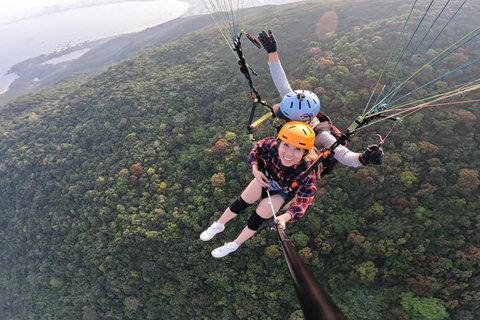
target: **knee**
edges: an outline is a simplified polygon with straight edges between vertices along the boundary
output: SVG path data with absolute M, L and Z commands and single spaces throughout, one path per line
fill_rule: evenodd
M 247 225 L 250 230 L 257 231 L 261 225 L 264 221 L 269 220 L 262 217 L 255 211 L 250 217 L 248 221 L 248 225 Z
M 245 201 L 240 197 L 238 197 L 230 206 L 229 208 L 233 213 L 238 214 L 242 211 L 250 206 L 252 204 L 250 204 Z

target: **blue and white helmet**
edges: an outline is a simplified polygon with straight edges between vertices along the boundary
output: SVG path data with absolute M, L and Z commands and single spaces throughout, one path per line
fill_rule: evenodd
M 310 91 L 306 90 L 295 90 L 285 95 L 282 100 L 279 106 L 274 106 L 274 110 L 277 117 L 283 119 L 289 119 L 295 121 L 300 121 L 304 122 L 309 121 L 315 117 L 316 117 L 320 110 L 320 101 L 317 95 Z

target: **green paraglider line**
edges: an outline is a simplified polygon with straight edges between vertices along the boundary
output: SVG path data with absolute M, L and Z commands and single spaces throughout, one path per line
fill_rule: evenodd
M 395 103 L 409 96 L 413 93 L 446 77 L 454 73 L 480 61 L 480 58 L 476 58 L 470 62 L 463 65 L 440 76 L 426 84 L 406 94 L 394 101 L 390 102 L 394 95 L 402 89 L 421 75 L 458 49 L 475 38 L 480 35 L 480 31 L 480 27 L 477 28 L 452 45 L 427 63 L 414 73 L 390 93 L 382 99 L 382 102 L 389 101 L 388 104 L 391 105 L 395 105 Z M 475 34 L 473 33 L 478 32 Z
M 400 40 L 404 33 L 407 25 L 410 20 L 411 17 L 417 2 L 417 0 L 415 0 L 413 5 L 412 6 L 409 14 L 398 37 L 397 38 L 395 43 L 391 51 L 386 63 L 374 88 L 364 109 L 363 114 L 365 114 L 368 107 L 376 91 L 376 89 L 380 84 L 380 82 L 382 78 L 386 71 L 388 65 L 390 61 L 393 56 L 394 52 L 396 52 L 397 45 L 399 44 Z M 385 88 L 385 86 L 383 86 L 381 91 L 379 95 L 380 96 Z M 376 103 L 373 104 L 376 105 Z
M 406 110 L 408 106 L 413 106 L 407 109 L 416 108 L 418 105 L 423 104 L 436 99 L 440 97 L 444 97 L 456 95 L 463 93 L 469 92 L 475 90 L 479 88 L 479 84 L 473 84 L 480 81 L 480 79 L 477 79 L 461 86 L 451 87 L 442 91 L 432 94 L 426 95 L 410 101 L 383 109 L 381 108 L 376 108 L 370 115 L 374 115 L 378 113 L 396 112 L 400 110 Z M 367 114 L 366 117 L 370 117 Z
M 465 83 L 458 85 L 452 86 L 436 92 L 426 94 L 417 98 L 414 100 L 410 100 L 401 104 L 395 105 L 395 106 L 388 109 L 387 111 L 394 110 L 398 110 L 407 106 L 429 101 L 445 94 L 454 92 L 460 88 L 471 87 L 473 87 L 475 83 L 480 81 L 480 79 L 477 79 L 477 80 L 466 83 Z
M 208 10 L 217 27 L 222 35 L 229 46 L 233 45 L 235 38 L 240 30 L 240 23 L 242 9 L 239 4 L 235 10 L 232 4 L 228 5 L 226 1 L 201 0 L 204 5 Z
M 480 99 L 476 100 L 471 100 L 457 101 L 442 103 L 434 103 L 439 101 L 469 92 L 480 89 L 480 84 L 472 85 L 472 83 L 479 82 L 480 78 L 461 87 L 446 93 L 431 97 L 432 101 L 425 102 L 415 106 L 406 108 L 402 108 L 406 106 L 405 105 L 401 108 L 390 109 L 382 111 L 382 113 L 373 114 L 365 117 L 365 120 L 369 120 L 368 124 L 364 123 L 363 128 L 373 125 L 385 120 L 395 120 L 396 122 L 392 127 L 384 138 L 381 138 L 382 142 L 388 137 L 393 130 L 397 123 L 400 123 L 404 119 L 409 116 L 416 112 L 428 107 L 439 106 L 451 105 L 465 103 L 469 103 L 480 102 Z M 396 112 L 395 114 L 386 116 L 383 114 L 389 112 Z M 380 118 L 380 120 L 375 121 L 371 122 L 374 118 Z M 362 128 L 358 127 L 357 130 Z
M 409 104 L 413 104 L 426 101 L 424 96 L 408 102 L 407 104 L 403 104 L 398 105 L 401 100 L 410 97 L 412 93 L 416 92 L 428 85 L 431 85 L 442 79 L 479 61 L 479 57 L 466 64 L 454 70 L 450 71 L 439 77 L 429 82 L 421 87 L 398 98 L 394 101 L 391 101 L 396 94 L 421 75 L 455 51 L 471 41 L 479 35 L 480 26 L 458 40 L 422 66 L 405 80 L 402 83 L 395 85 L 396 80 L 388 89 L 384 97 L 380 100 L 384 90 L 388 87 L 385 83 L 373 106 L 368 112 L 366 111 L 373 95 L 376 90 L 373 90 L 370 98 L 364 111 L 364 115 L 371 115 L 391 109 L 397 109 Z M 431 44 L 429 49 L 438 37 L 457 14 L 464 5 L 465 1 L 456 11 Z M 404 49 L 401 56 L 398 60 L 392 73 L 394 73 L 412 39 L 411 37 L 410 40 Z M 445 9 L 447 5 L 450 1 L 448 1 L 429 29 L 430 30 L 437 21 L 440 15 Z M 424 41 L 428 32 L 427 32 L 415 49 L 414 53 Z M 425 13 L 422 19 L 414 32 L 416 33 L 425 16 Z M 410 19 L 412 10 L 407 18 L 407 23 Z M 384 71 L 390 60 L 391 55 L 385 66 Z M 404 33 L 405 25 L 404 27 L 399 37 Z M 382 77 L 384 72 L 382 71 L 379 81 Z M 386 83 L 390 81 L 391 75 Z M 401 75 L 396 75 L 397 79 Z M 404 65 L 402 72 L 406 67 Z M 379 82 L 377 82 L 376 88 Z
M 427 9 L 423 15 L 420 21 L 417 25 L 408 42 L 404 48 L 391 73 L 385 84 L 382 89 L 382 92 L 378 95 L 377 99 L 373 105 L 379 105 L 378 99 L 379 100 L 382 94 L 383 90 L 390 81 L 390 80 L 395 73 L 397 69 L 400 65 L 400 63 L 403 57 L 418 31 L 424 20 L 434 1 L 435 0 L 431 0 L 431 1 Z M 424 35 L 424 37 L 417 46 L 417 47 L 413 52 L 403 68 L 400 70 L 399 74 L 395 76 L 392 84 L 387 91 L 386 97 L 390 96 L 392 90 L 395 86 L 395 84 L 400 76 L 403 72 L 416 51 L 427 35 Z M 385 101 L 384 97 L 381 101 Z

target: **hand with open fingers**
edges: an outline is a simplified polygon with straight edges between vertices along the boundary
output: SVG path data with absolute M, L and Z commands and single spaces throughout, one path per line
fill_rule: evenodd
M 383 163 L 384 155 L 383 149 L 379 146 L 375 144 L 368 146 L 365 152 L 362 153 L 359 157 L 359 161 L 365 166 L 369 164 L 372 164 L 379 165 Z
M 268 178 L 266 177 L 264 173 L 259 170 L 258 169 L 256 166 L 253 166 L 252 169 L 253 174 L 255 178 L 263 187 L 268 188 L 270 187 L 270 183 Z
M 277 223 L 277 227 L 278 227 L 283 230 L 285 230 L 286 226 L 286 222 L 290 221 L 291 219 L 291 215 L 288 213 L 286 213 L 279 216 L 276 217 L 278 218 L 274 221 Z
M 259 34 L 258 39 L 262 45 L 269 54 L 277 51 L 277 43 L 275 38 L 272 32 L 272 30 L 268 30 L 268 35 L 266 31 L 263 31 Z

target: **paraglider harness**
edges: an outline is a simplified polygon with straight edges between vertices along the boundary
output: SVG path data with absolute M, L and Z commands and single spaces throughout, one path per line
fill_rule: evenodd
M 327 116 L 320 113 L 316 116 L 320 123 L 313 129 L 317 135 L 324 131 L 329 131 L 337 140 L 331 147 L 323 150 L 318 158 L 309 165 L 304 162 L 299 166 L 284 175 L 284 185 L 288 185 L 284 191 L 288 193 L 287 199 L 282 207 L 283 208 L 293 200 L 298 187 L 308 175 L 314 170 L 320 170 L 320 176 L 322 177 L 332 172 L 339 160 L 333 159 L 333 150 L 340 145 L 346 146 L 348 138 L 338 128 L 334 126 L 331 119 Z M 276 131 L 279 132 L 282 126 L 278 120 L 273 109 L 267 102 L 262 100 L 257 90 L 254 85 L 250 74 L 258 75 L 255 71 L 249 67 L 243 54 L 241 43 L 241 37 L 243 33 L 257 48 L 261 48 L 261 44 L 253 37 L 243 31 L 241 31 L 234 40 L 232 49 L 236 53 L 240 70 L 245 77 L 250 88 L 250 95 L 253 101 L 247 128 L 251 142 L 255 145 L 258 143 L 253 134 L 253 129 L 269 117 L 273 118 Z M 267 162 L 273 157 L 279 155 L 276 146 L 268 151 L 260 147 L 256 151 L 260 159 L 259 169 L 268 177 L 273 177 L 272 172 L 268 172 Z M 255 122 L 253 120 L 258 103 L 270 111 Z M 289 185 L 287 180 L 292 174 L 297 175 L 305 170 L 309 170 Z
M 270 117 L 273 118 L 276 131 L 279 132 L 282 126 L 275 114 L 272 107 L 267 102 L 262 100 L 257 90 L 254 85 L 250 74 L 258 75 L 255 71 L 249 67 L 243 54 L 241 43 L 241 37 L 243 33 L 257 48 L 261 48 L 261 44 L 253 37 L 247 33 L 241 31 L 234 40 L 232 49 L 236 53 L 240 70 L 247 80 L 250 90 L 250 95 L 253 101 L 253 103 L 249 118 L 247 129 L 249 133 L 250 140 L 255 146 L 257 141 L 253 134 L 253 130 L 261 123 Z M 346 146 L 348 139 L 343 137 L 343 133 L 336 127 L 333 124 L 330 118 L 326 115 L 320 113 L 316 116 L 320 123 L 313 129 L 317 135 L 324 131 L 329 131 L 340 143 L 336 146 L 341 145 Z M 333 154 L 318 165 L 320 165 L 321 177 L 331 173 L 338 162 L 338 160 L 334 159 Z M 257 104 L 264 106 L 269 112 L 254 122 L 253 120 L 256 110 Z M 270 155 L 264 155 L 266 159 L 270 159 Z
M 331 148 L 326 148 L 320 153 L 319 157 L 324 156 L 323 160 L 317 163 L 308 173 L 301 176 L 293 182 L 288 182 L 291 175 L 297 176 L 311 167 L 313 162 L 303 162 L 295 168 L 287 167 L 283 176 L 284 191 L 288 194 L 287 198 L 282 206 L 283 210 L 294 198 L 299 185 L 303 182 L 310 172 L 314 170 L 320 171 L 320 178 L 332 172 L 338 161 L 333 156 L 333 148 L 330 153 L 327 150 Z M 316 135 L 326 131 L 330 132 L 338 141 L 334 143 L 335 148 L 341 145 L 346 146 L 348 138 L 336 127 L 333 124 L 330 118 L 323 114 L 320 113 L 316 116 L 319 122 L 314 129 Z M 268 163 L 272 160 L 271 159 L 278 156 L 278 152 L 277 145 L 276 145 L 268 150 L 262 146 L 257 146 L 256 153 L 260 160 L 258 164 L 258 169 L 264 173 L 268 179 L 276 176 L 269 169 Z M 272 195 L 281 191 L 271 191 Z
M 347 139 L 342 139 L 343 134 L 337 127 L 333 125 L 332 120 L 328 116 L 318 112 L 317 118 L 320 122 L 313 128 L 317 136 L 322 132 L 327 131 L 337 139 L 341 139 L 339 146 L 340 145 L 347 146 Z M 329 174 L 333 171 L 335 167 L 338 162 L 333 156 L 326 160 L 320 164 L 320 176 L 323 177 Z
M 284 202 L 280 210 L 285 209 L 289 203 L 294 199 L 298 186 L 292 187 L 292 183 L 288 181 L 291 176 L 298 176 L 302 172 L 308 169 L 310 164 L 302 160 L 302 163 L 295 168 L 291 167 L 285 167 L 285 171 L 283 175 L 282 182 L 284 186 L 283 190 L 270 191 L 270 194 L 277 194 L 281 192 L 287 193 L 287 197 Z M 278 157 L 278 149 L 276 144 L 268 150 L 263 146 L 258 146 L 255 152 L 258 156 L 259 160 L 257 164 L 259 170 L 269 179 L 277 179 L 275 174 L 270 168 L 272 167 L 268 165 L 273 158 Z M 266 198 L 266 188 L 264 191 L 262 188 L 262 198 Z
M 341 145 L 346 146 L 349 138 L 359 128 L 376 118 L 381 118 L 385 117 L 381 113 L 365 118 L 361 116 L 357 117 L 344 133 L 334 126 L 331 120 L 328 116 L 319 113 L 316 118 L 321 122 L 314 129 L 318 135 L 323 131 L 329 131 L 336 138 L 336 142 L 329 147 L 321 150 L 320 154 L 306 169 L 299 166 L 296 170 L 306 171 L 287 187 L 289 196 L 282 207 L 282 209 L 293 199 L 297 188 L 313 170 L 321 170 L 321 177 L 332 172 L 338 160 L 334 159 L 334 150 Z M 243 33 L 257 48 L 261 48 L 261 44 L 253 37 L 246 33 L 242 30 L 236 37 L 233 43 L 232 49 L 236 53 L 240 70 L 246 78 L 250 88 L 250 93 L 253 103 L 247 127 L 251 141 L 255 146 L 257 142 L 253 135 L 253 129 L 269 117 L 273 118 L 277 132 L 283 127 L 279 122 L 272 107 L 268 105 L 266 101 L 261 100 L 260 96 L 253 84 L 250 71 L 255 75 L 258 75 L 254 70 L 250 68 L 246 62 L 242 49 L 240 40 Z M 253 123 L 253 120 L 257 104 L 260 104 L 269 110 L 269 112 Z M 259 157 L 265 160 L 263 164 L 266 168 L 266 164 L 274 155 L 272 151 L 268 152 L 262 151 L 257 149 Z M 289 178 L 291 174 L 286 174 L 285 180 Z M 391 120 L 398 121 L 398 119 L 391 118 Z M 290 172 L 298 174 L 300 172 Z M 277 150 L 276 147 L 271 149 Z

